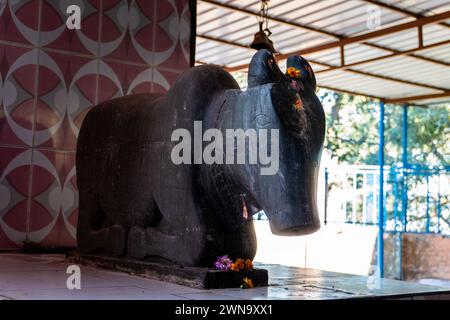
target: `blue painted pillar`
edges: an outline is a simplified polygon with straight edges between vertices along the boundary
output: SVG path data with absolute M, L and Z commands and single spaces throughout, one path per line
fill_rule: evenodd
M 402 250 L 403 244 L 402 237 L 402 233 L 406 232 L 407 222 L 408 195 L 407 173 L 408 159 L 408 154 L 407 150 L 408 144 L 408 105 L 403 105 L 402 130 L 402 192 L 401 194 L 402 198 L 401 202 L 402 208 L 401 213 L 402 225 L 402 229 L 398 236 L 398 257 L 399 265 L 398 276 L 401 281 L 403 278 L 403 254 Z
M 440 233 L 441 231 L 440 225 L 441 223 L 441 201 L 440 184 L 440 171 L 438 174 L 438 187 L 437 204 L 437 233 Z
M 381 101 L 380 104 L 379 137 L 379 190 L 378 213 L 378 245 L 377 247 L 378 251 L 377 255 L 378 259 L 377 263 L 379 272 L 379 277 L 382 278 L 384 277 L 384 241 L 383 237 L 384 233 L 384 135 L 385 127 L 384 123 L 385 113 L 385 106 L 383 101 Z
M 402 218 L 403 232 L 406 232 L 407 222 L 408 195 L 407 172 L 408 161 L 407 157 L 408 137 L 408 106 L 403 104 L 402 134 Z
M 429 233 L 430 231 L 430 200 L 429 181 L 429 174 L 427 171 L 426 176 L 426 186 L 427 184 L 426 191 L 426 232 Z
M 328 204 L 328 193 L 329 175 L 328 168 L 325 168 L 325 187 L 324 194 L 325 198 L 324 211 L 324 225 L 327 225 L 328 220 L 327 222 Z

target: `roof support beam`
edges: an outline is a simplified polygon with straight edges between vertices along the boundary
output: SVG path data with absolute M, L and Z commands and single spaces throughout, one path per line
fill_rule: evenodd
M 269 15 L 268 18 L 275 22 L 293 27 L 300 28 L 305 30 L 314 32 L 331 37 L 340 39 L 342 37 L 333 33 L 306 25 L 301 24 L 293 22 L 278 18 L 274 16 Z M 249 15 L 257 17 L 258 13 L 244 8 L 239 8 L 228 4 L 215 1 L 211 0 L 201 0 L 202 2 L 207 3 L 214 6 Z
M 337 66 L 325 65 L 323 66 L 331 66 L 327 69 L 318 71 L 315 73 L 323 73 L 335 70 L 341 69 L 345 69 L 349 67 L 357 66 L 398 56 L 406 55 L 415 58 L 428 62 L 438 64 L 446 67 L 450 67 L 450 63 L 412 54 L 412 53 L 433 48 L 445 45 L 450 44 L 450 40 L 445 40 L 445 41 L 434 43 L 430 45 L 415 48 L 403 51 L 400 51 L 391 49 L 387 49 L 384 47 L 373 44 L 366 44 L 375 48 L 383 50 L 388 50 L 392 52 L 391 54 L 381 56 L 348 64 L 345 64 L 345 54 L 344 47 L 341 47 L 341 65 Z M 197 37 L 207 40 L 216 42 L 245 49 L 250 49 L 249 47 L 243 44 L 229 41 L 222 39 L 209 36 L 202 34 L 197 34 Z
M 420 83 L 415 82 L 407 80 L 385 76 L 379 74 L 375 74 L 347 68 L 346 71 L 356 74 L 362 75 L 384 80 L 396 82 L 408 85 L 416 86 L 424 88 L 442 91 L 446 92 L 448 90 L 447 89 L 443 87 L 439 87 L 431 85 Z
M 424 43 L 423 45 L 423 26 L 419 26 L 417 32 L 418 30 L 418 44 L 419 48 L 423 47 Z
M 363 96 L 376 100 L 383 100 L 383 98 L 377 96 L 369 95 L 368 95 L 364 93 L 346 90 L 333 87 L 327 86 L 318 85 L 319 88 L 323 88 L 329 90 L 341 93 L 343 93 L 355 96 Z
M 413 17 L 417 19 L 425 16 L 422 14 L 417 13 L 395 6 L 385 3 L 382 2 L 378 0 L 361 0 L 367 2 L 380 7 L 396 12 L 409 16 Z M 442 22 L 438 24 L 445 27 L 450 27 L 447 23 L 443 22 Z
M 422 16 L 408 10 L 397 7 L 377 0 L 362 0 L 364 1 L 383 8 L 402 14 L 416 18 L 420 18 Z
M 365 41 L 394 33 L 403 31 L 425 25 L 429 24 L 433 24 L 441 21 L 450 18 L 450 10 L 440 14 L 427 17 L 420 18 L 414 21 L 409 22 L 402 24 L 390 27 L 359 35 L 353 37 L 343 38 L 336 41 L 330 42 L 325 44 L 304 49 L 288 53 L 278 55 L 278 59 L 284 59 L 290 56 L 295 54 L 304 55 L 313 53 L 329 49 L 340 47 L 348 44 L 364 42 Z M 243 64 L 243 65 L 234 67 L 235 70 L 245 69 L 249 64 Z M 397 50 L 387 49 L 387 50 L 395 52 Z
M 436 90 L 443 91 L 447 91 L 446 88 L 434 86 L 416 82 L 395 78 L 390 77 L 357 70 L 346 67 L 345 70 L 352 73 L 384 80 L 386 80 L 419 87 Z M 202 38 L 203 38 L 232 46 L 243 48 L 247 47 L 246 46 L 236 43 L 208 36 L 202 35 L 197 35 Z M 330 68 L 326 70 L 330 70 L 333 66 L 329 64 L 309 59 L 310 62 L 319 65 L 324 66 Z M 236 69 L 232 67 L 230 68 L 225 68 L 230 72 L 237 71 L 243 69 Z
M 417 54 L 407 53 L 406 55 L 413 58 L 432 63 L 444 66 L 450 66 L 450 64 L 444 61 L 437 60 L 423 56 L 415 55 Z M 404 52 L 395 49 L 389 48 L 379 45 L 372 43 L 365 42 L 361 44 L 363 44 L 377 49 L 389 51 L 392 53 L 399 53 Z M 432 44 L 426 47 L 429 48 L 427 49 L 432 48 L 436 45 L 434 44 Z M 442 45 L 440 42 L 438 45 Z M 414 50 L 416 49 L 411 49 Z M 406 52 L 409 50 L 405 51 Z
M 291 26 L 305 30 L 315 32 L 320 34 L 325 35 L 339 39 L 343 39 L 347 37 L 341 35 L 314 28 L 296 23 L 287 21 L 283 19 L 275 17 L 269 16 L 269 20 L 270 19 L 279 23 Z M 243 13 L 249 15 L 256 16 L 257 13 L 250 10 L 245 9 L 236 7 L 226 4 L 211 0 L 200 0 L 206 3 L 233 11 Z M 363 0 L 371 3 L 379 5 L 386 8 L 398 11 L 406 15 L 411 15 L 416 18 L 422 17 L 411 12 L 376 1 L 368 0 Z M 411 54 L 407 54 L 414 58 L 437 64 L 444 65 L 449 66 L 444 62 L 424 57 Z M 366 42 L 362 42 L 362 44 L 393 53 L 397 52 L 396 50 L 382 46 Z M 440 24 L 449 27 L 449 25 L 444 23 L 438 23 Z
M 441 98 L 448 97 L 450 97 L 450 92 L 448 91 L 443 93 L 432 94 L 413 96 L 405 97 L 401 98 L 385 99 L 386 104 L 387 103 L 395 104 L 399 104 L 406 103 L 412 101 L 416 101 Z
M 337 66 L 333 66 L 328 69 L 316 71 L 315 73 L 324 73 L 335 70 L 342 69 L 346 69 L 350 67 L 359 66 L 365 64 L 383 60 L 399 56 L 410 55 L 411 53 L 429 49 L 445 45 L 450 44 L 450 40 L 444 41 L 425 46 L 415 48 L 404 51 L 397 51 L 394 53 L 373 58 L 365 60 L 358 61 L 353 63 Z M 448 67 L 450 63 L 449 63 L 443 61 L 439 63 Z M 426 62 L 428 58 L 425 58 Z
M 232 46 L 241 48 L 255 50 L 250 48 L 246 45 L 218 38 L 209 36 L 204 34 L 197 34 L 197 37 L 207 40 L 216 42 Z
M 344 38 L 337 41 L 332 42 L 317 46 L 308 48 L 294 52 L 292 53 L 302 54 L 307 54 L 321 51 L 338 47 L 354 43 L 360 43 L 364 41 L 399 32 L 425 25 L 429 24 L 433 24 L 441 21 L 450 18 L 450 10 L 439 14 L 427 17 L 420 18 L 414 21 L 409 22 L 405 23 L 363 34 L 352 37 Z M 282 58 L 287 58 L 290 54 L 283 54 L 278 57 Z
M 450 28 L 450 26 L 442 21 L 450 18 L 450 11 L 431 16 L 424 16 L 413 13 L 401 13 L 414 16 L 417 20 L 363 34 L 352 37 L 347 37 L 317 29 L 274 17 L 269 17 L 271 20 L 298 28 L 319 33 L 337 38 L 338 40 L 331 42 L 290 53 L 286 53 L 278 56 L 280 60 L 294 54 L 306 54 L 344 46 L 351 43 L 359 43 L 383 50 L 391 52 L 391 54 L 366 60 L 358 64 L 367 63 L 396 56 L 405 55 L 418 59 L 446 66 L 450 64 L 444 61 L 439 61 L 429 58 L 412 54 L 414 52 L 427 49 L 438 46 L 450 43 L 445 41 L 427 46 L 420 46 L 421 30 L 423 25 L 434 24 L 439 24 Z M 310 62 L 329 67 L 329 69 L 320 71 L 318 73 L 339 69 L 344 69 L 351 72 L 382 79 L 443 91 L 440 93 L 391 99 L 384 99 L 379 97 L 369 96 L 371 98 L 383 100 L 387 103 L 402 103 L 411 101 L 438 98 L 450 96 L 450 89 L 442 88 L 400 79 L 392 78 L 376 74 L 372 74 L 348 68 L 357 64 L 345 65 L 345 59 L 341 59 L 342 66 L 338 67 L 314 61 Z M 395 33 L 411 29 L 418 28 L 419 47 L 417 48 L 404 51 L 400 51 L 365 41 Z M 219 7 L 255 16 L 258 13 L 245 9 L 238 8 L 227 4 L 223 4 L 212 0 L 200 0 Z M 235 43 L 221 39 L 216 39 L 201 34 L 200 37 L 225 44 L 248 49 L 246 45 Z M 367 95 L 363 93 L 347 91 L 329 87 L 323 86 L 321 87 L 340 92 L 357 95 Z M 227 68 L 228 71 L 237 71 L 247 68 L 248 64 Z M 367 1 L 377 5 L 377 1 Z M 396 8 L 400 10 L 404 9 Z

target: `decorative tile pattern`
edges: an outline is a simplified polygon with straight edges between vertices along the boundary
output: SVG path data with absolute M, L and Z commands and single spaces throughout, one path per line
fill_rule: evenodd
M 39 37 L 38 38 L 39 4 L 40 0 L 25 0 L 21 1 L 0 1 L 0 40 L 5 40 L 32 45 L 37 45 Z
M 122 63 L 105 61 L 101 61 L 99 69 L 99 95 L 98 100 L 101 102 L 124 95 L 147 92 L 151 92 L 152 78 L 152 68 L 142 66 L 126 65 Z
M 75 152 L 51 151 L 35 149 L 32 162 L 33 166 L 31 204 L 28 239 L 45 245 L 75 246 L 76 225 L 76 221 L 78 201 L 78 196 L 76 187 Z
M 42 0 L 42 19 L 39 37 L 41 47 L 58 49 L 74 53 L 97 55 L 99 48 L 100 0 Z M 81 30 L 69 30 L 66 26 L 66 22 L 69 15 L 66 12 L 68 5 L 78 5 L 81 10 Z M 106 3 L 111 1 L 105 0 Z
M 152 79 L 153 83 L 153 87 L 152 92 L 157 93 L 165 93 L 170 88 L 170 84 L 172 83 L 176 80 L 180 73 L 171 71 L 159 69 L 154 69 L 153 71 L 153 75 Z
M 39 55 L 39 71 L 37 101 L 35 119 L 34 145 L 40 147 L 45 147 L 68 150 L 76 150 L 76 139 L 81 121 L 88 109 L 96 104 L 96 92 L 98 68 L 98 60 L 58 53 L 41 51 Z
M 8 248 L 16 248 L 21 246 L 22 242 L 26 239 L 27 227 L 28 198 L 30 178 L 30 170 L 32 153 L 31 149 L 7 147 L 0 147 L 0 240 L 1 247 Z
M 0 144 L 28 146 L 32 146 L 32 126 L 36 76 L 37 53 L 37 49 L 19 47 L 0 44 L 0 103 L 2 107 L 0 114 Z
M 189 67 L 190 49 L 190 19 L 189 0 L 10 0 L 0 2 L 0 249 L 14 249 L 22 246 L 24 240 L 34 241 L 46 246 L 74 246 L 78 213 L 78 193 L 76 185 L 75 159 L 76 141 L 81 123 L 90 108 L 100 102 L 124 95 L 146 92 L 166 92 L 181 72 Z M 79 5 L 81 9 L 81 30 L 69 30 L 66 26 L 68 5 Z

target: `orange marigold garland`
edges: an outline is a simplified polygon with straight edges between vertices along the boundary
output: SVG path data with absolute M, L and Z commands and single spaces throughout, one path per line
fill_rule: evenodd
M 243 289 L 253 288 L 254 287 L 253 282 L 250 278 L 246 277 L 243 280 L 243 284 L 241 286 L 242 290 Z
M 295 102 L 294 107 L 297 111 L 302 109 L 303 107 L 303 106 L 302 102 L 300 98 L 298 98 Z
M 253 270 L 254 267 L 251 259 L 247 259 L 237 258 L 234 263 L 229 259 L 227 255 L 225 255 L 218 258 L 214 265 L 216 269 L 224 271 L 228 271 L 229 270 L 239 272 L 244 271 L 248 271 Z M 253 288 L 254 286 L 252 279 L 248 277 L 245 277 L 241 286 L 239 286 L 243 289 Z
M 301 71 L 297 69 L 294 67 L 289 67 L 286 72 L 287 75 L 292 78 L 296 78 L 296 79 L 300 78 L 301 74 Z
M 245 260 L 240 258 L 237 258 L 235 262 L 231 263 L 230 268 L 230 270 L 235 271 L 249 270 L 253 270 L 253 264 L 250 258 Z
M 238 270 L 239 271 L 244 269 L 244 259 L 239 258 L 237 259 L 236 259 L 235 263 Z
M 253 270 L 253 264 L 251 260 L 250 259 L 246 259 L 245 262 L 245 266 L 244 264 L 245 270 Z

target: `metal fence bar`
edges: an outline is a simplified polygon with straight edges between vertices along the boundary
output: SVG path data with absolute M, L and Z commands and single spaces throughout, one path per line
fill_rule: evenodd
M 402 182 L 402 226 L 403 232 L 407 232 L 407 221 L 408 199 L 408 186 L 407 173 L 408 159 L 407 155 L 408 137 L 408 106 L 404 104 L 403 108 L 402 129 L 402 166 L 403 170 L 402 171 L 403 175 Z
M 404 222 L 400 211 L 408 206 L 408 225 L 407 232 L 438 233 L 444 235 L 450 235 L 450 218 L 448 204 L 450 185 L 450 166 L 442 166 L 436 167 L 413 164 L 404 169 L 402 165 L 384 166 L 383 187 L 383 226 L 385 231 L 404 232 Z M 327 223 L 333 222 L 352 223 L 360 225 L 371 225 L 378 224 L 380 193 L 379 195 L 380 166 L 345 165 L 326 167 L 327 174 L 326 189 L 326 219 Z M 415 196 L 408 197 L 406 202 L 402 198 L 408 189 L 409 195 L 412 191 Z M 352 181 L 357 176 L 357 190 L 356 193 Z M 352 203 L 357 213 L 353 213 L 350 207 Z M 406 183 L 402 189 L 402 182 Z M 402 174 L 406 170 L 406 175 Z
M 378 259 L 377 263 L 379 272 L 379 277 L 382 278 L 384 277 L 384 238 L 383 240 L 384 232 L 384 168 L 384 136 L 385 126 L 384 122 L 385 116 L 385 109 L 384 102 L 381 100 L 380 105 L 379 135 L 379 175 L 379 200 L 378 207 L 379 211 L 378 222 L 378 256 L 377 254 Z
M 362 185 L 363 189 L 363 205 L 362 204 L 363 211 L 363 219 L 364 223 L 367 223 L 367 215 L 365 213 L 367 209 L 367 196 L 366 192 L 364 192 L 367 188 L 367 173 L 363 173 L 363 181 Z
M 328 200 L 329 182 L 329 175 L 328 168 L 325 168 L 324 176 L 325 178 L 325 182 L 324 199 L 325 203 L 324 210 L 324 222 L 325 226 L 327 224 L 328 204 Z
M 327 167 L 327 179 L 326 202 L 327 222 L 336 222 L 336 218 L 345 223 L 364 224 L 378 223 L 378 217 L 372 218 L 373 208 L 371 201 L 375 200 L 375 210 L 379 210 L 379 201 L 380 195 L 378 191 L 380 177 L 379 166 L 361 169 L 359 165 L 354 166 L 334 167 Z M 408 200 L 417 202 L 418 208 L 412 212 L 408 212 L 408 217 L 414 217 L 413 221 L 408 218 L 408 232 L 422 228 L 422 232 L 430 232 L 439 233 L 438 224 L 442 225 L 443 218 L 448 215 L 443 205 L 446 195 L 442 196 L 442 184 L 446 191 L 450 186 L 450 167 L 441 167 L 437 168 L 414 165 L 407 169 L 408 184 L 415 182 L 412 186 L 414 192 L 423 190 L 423 195 L 418 194 Z M 384 224 L 388 230 L 402 231 L 400 209 L 400 205 L 408 202 L 401 203 L 401 183 L 404 169 L 400 166 L 384 167 L 383 210 Z M 355 175 L 359 177 L 356 192 L 351 181 Z M 374 174 L 377 183 L 372 186 L 371 181 Z M 443 184 L 441 175 L 445 175 L 448 180 Z M 356 212 L 350 209 L 352 205 L 356 208 Z M 407 186 L 406 182 L 405 191 Z
M 429 187 L 429 174 L 426 174 L 426 186 L 427 184 L 426 191 L 426 232 L 429 232 L 430 230 L 430 210 Z
M 441 179 L 441 175 L 438 175 L 438 188 L 437 205 L 437 232 L 440 233 L 441 233 L 441 195 L 440 191 Z
M 356 209 L 356 204 L 357 198 L 355 197 L 353 197 L 352 204 L 352 217 L 353 223 L 355 223 L 357 222 Z M 357 177 L 357 173 L 354 173 L 352 177 L 352 183 L 354 195 L 358 194 L 357 193 L 357 181 L 356 183 Z

